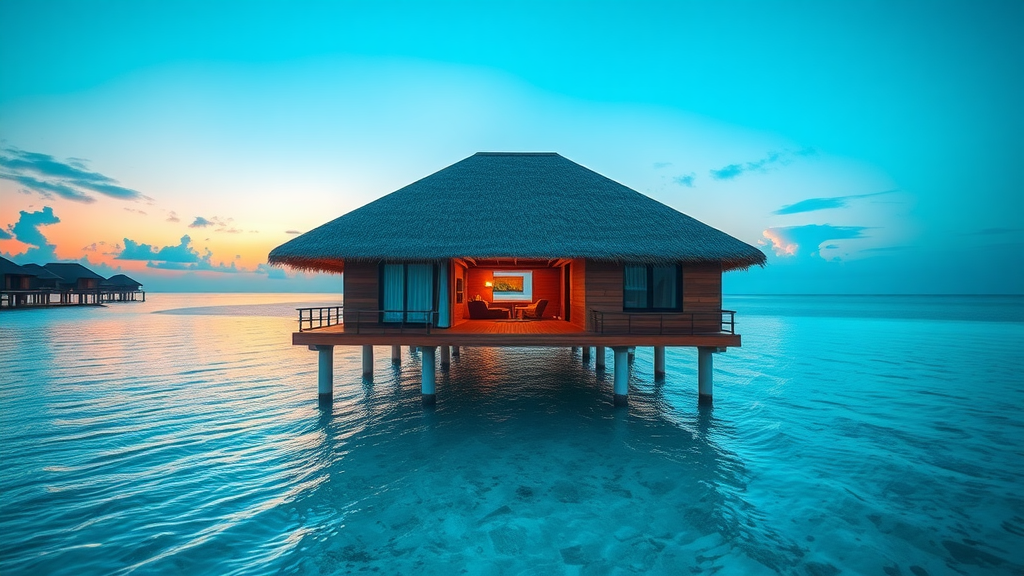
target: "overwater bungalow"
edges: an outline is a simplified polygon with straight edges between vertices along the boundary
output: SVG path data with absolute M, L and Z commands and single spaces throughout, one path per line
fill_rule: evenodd
M 101 300 L 105 302 L 120 302 L 145 301 L 145 292 L 141 290 L 143 284 L 123 274 L 117 274 L 100 282 Z
M 55 292 L 59 290 L 59 285 L 64 282 L 63 278 L 40 265 L 33 263 L 29 263 L 22 266 L 35 274 L 35 278 L 31 285 L 34 290 Z
M 435 357 L 439 349 L 442 371 L 462 346 L 507 347 L 582 347 L 585 359 L 597 347 L 596 367 L 603 370 L 606 346 L 614 350 L 613 402 L 618 405 L 627 403 L 628 356 L 630 347 L 654 346 L 656 377 L 664 377 L 666 346 L 695 347 L 698 351 L 698 392 L 702 404 L 712 400 L 712 354 L 741 344 L 732 311 L 722 309 L 722 272 L 766 264 L 765 255 L 754 247 L 554 153 L 478 153 L 299 236 L 271 251 L 268 262 L 300 269 L 343 273 L 343 308 L 299 309 L 299 330 L 292 334 L 292 342 L 319 351 L 319 394 L 326 400 L 333 394 L 333 346 L 362 346 L 364 375 L 372 375 L 373 345 L 391 345 L 393 360 L 399 360 L 401 345 L 422 349 L 422 395 L 425 405 L 435 402 Z
M 0 273 L 3 277 L 3 288 L 0 292 L 0 307 L 14 307 L 27 305 L 27 293 L 31 288 L 36 275 L 33 271 L 0 256 Z
M 79 263 L 48 263 L 42 267 L 58 276 L 61 280 L 57 282 L 57 290 L 60 294 L 60 304 L 101 304 L 99 283 L 104 278 Z

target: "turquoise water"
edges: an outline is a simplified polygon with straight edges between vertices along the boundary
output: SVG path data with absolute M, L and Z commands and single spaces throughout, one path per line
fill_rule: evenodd
M 744 347 L 715 356 L 715 407 L 697 409 L 695 351 L 669 348 L 665 381 L 654 381 L 651 349 L 640 349 L 631 370 L 629 408 L 612 408 L 610 377 L 569 349 L 465 349 L 447 374 L 439 372 L 437 408 L 425 411 L 419 403 L 419 357 L 404 349 L 401 367 L 392 368 L 389 348 L 377 348 L 373 382 L 360 378 L 359 349 L 335 350 L 335 401 L 327 411 L 316 404 L 316 353 L 289 344 L 296 302 L 332 303 L 325 295 L 151 295 L 149 303 L 93 308 L 4 312 L 0 320 L 0 574 L 298 573 L 467 574 L 1020 574 L 1024 567 L 1024 299 L 1011 297 L 731 297 Z

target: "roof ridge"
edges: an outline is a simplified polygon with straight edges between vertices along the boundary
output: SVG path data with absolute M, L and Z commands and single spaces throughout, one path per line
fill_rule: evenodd
M 560 154 L 553 152 L 487 152 L 481 151 L 474 154 L 474 156 L 560 156 Z

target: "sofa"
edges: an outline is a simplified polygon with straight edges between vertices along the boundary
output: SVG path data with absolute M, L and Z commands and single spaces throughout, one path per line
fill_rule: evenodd
M 482 300 L 468 301 L 467 305 L 470 319 L 509 319 L 509 311 L 503 308 L 490 308 L 487 302 Z

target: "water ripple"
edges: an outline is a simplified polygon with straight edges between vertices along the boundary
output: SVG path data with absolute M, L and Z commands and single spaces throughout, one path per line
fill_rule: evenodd
M 438 372 L 438 407 L 424 411 L 419 400 L 419 356 L 403 350 L 403 364 L 395 368 L 381 348 L 373 380 L 362 379 L 358 349 L 337 349 L 334 404 L 323 410 L 315 402 L 316 355 L 288 344 L 296 302 L 324 302 L 323 296 L 157 296 L 145 304 L 6 314 L 0 327 L 0 534 L 1 573 L 347 573 L 374 569 L 390 573 L 597 573 L 601 572 L 852 573 L 1020 573 L 1024 564 L 1014 553 L 1024 530 L 1024 426 L 1021 422 L 1024 323 L 967 321 L 970 303 L 955 303 L 954 319 L 941 316 L 949 301 L 928 301 L 909 312 L 890 314 L 906 300 L 838 301 L 835 316 L 809 311 L 791 300 L 746 299 L 738 304 L 745 347 L 716 356 L 716 407 L 696 408 L 696 354 L 690 349 L 667 350 L 667 378 L 654 380 L 651 350 L 639 349 L 631 373 L 629 410 L 610 407 L 611 374 L 582 364 L 580 354 L 567 349 L 464 349 L 448 373 Z

